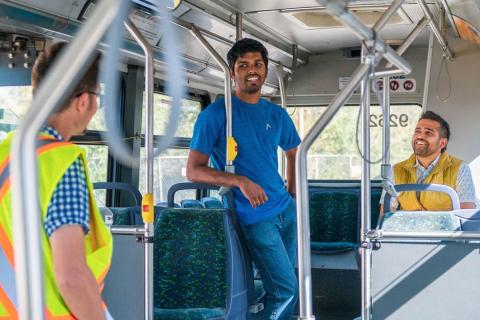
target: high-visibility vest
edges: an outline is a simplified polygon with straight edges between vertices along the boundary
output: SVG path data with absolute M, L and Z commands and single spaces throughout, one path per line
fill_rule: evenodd
M 398 199 L 401 210 L 412 211 L 422 210 L 435 211 L 445 211 L 452 210 L 452 204 L 449 196 L 443 193 L 437 192 L 421 192 L 418 200 L 415 190 L 410 192 L 402 192 Z M 443 152 L 440 157 L 438 163 L 422 183 L 429 184 L 439 184 L 446 185 L 454 189 L 456 188 L 457 175 L 462 161 L 450 155 L 446 152 Z M 416 156 L 413 154 L 410 158 L 394 166 L 394 175 L 396 184 L 413 184 L 417 183 L 416 170 L 414 166 L 416 163 Z
M 43 253 L 43 257 L 45 317 L 49 319 L 75 319 L 62 298 L 56 283 L 55 278 L 51 248 L 47 234 L 43 225 L 51 198 L 60 180 L 66 171 L 79 156 L 82 160 L 85 168 L 89 199 L 90 213 L 89 217 L 90 231 L 85 237 L 86 259 L 88 266 L 99 285 L 99 289 L 103 287 L 103 281 L 110 267 L 112 251 L 112 237 L 102 218 L 93 196 L 93 186 L 89 179 L 85 150 L 69 142 L 59 141 L 50 136 L 41 135 L 37 144 L 37 148 L 39 191 L 39 197 L 41 209 L 41 242 Z M 10 148 L 13 132 L 0 145 L 0 298 L 0 319 L 17 319 L 17 301 L 15 285 L 15 266 L 13 246 L 11 197 L 10 186 Z M 111 318 L 104 304 L 106 318 Z

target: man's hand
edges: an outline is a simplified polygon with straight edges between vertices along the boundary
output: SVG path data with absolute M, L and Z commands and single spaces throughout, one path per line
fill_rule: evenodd
M 238 186 L 241 191 L 244 195 L 249 201 L 253 208 L 255 208 L 265 203 L 268 199 L 267 195 L 261 186 L 252 181 L 246 177 L 240 175 Z

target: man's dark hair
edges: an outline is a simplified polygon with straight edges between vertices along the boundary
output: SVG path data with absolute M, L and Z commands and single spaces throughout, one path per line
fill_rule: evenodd
M 422 114 L 419 120 L 419 121 L 423 119 L 432 120 L 438 122 L 440 125 L 440 136 L 443 138 L 447 138 L 449 141 L 450 137 L 450 129 L 449 125 L 446 120 L 445 120 L 439 115 L 431 111 L 427 111 L 423 113 Z
M 50 46 L 38 56 L 32 69 L 31 81 L 33 94 L 35 94 L 39 86 L 54 63 L 62 51 L 66 48 L 67 44 L 66 42 L 58 42 Z M 70 96 L 69 100 L 81 93 L 88 91 L 97 91 L 98 83 L 98 71 L 99 67 L 100 53 L 97 53 L 94 60 Z M 68 106 L 67 102 L 63 107 L 59 109 L 59 112 L 64 110 Z
M 253 39 L 248 38 L 244 38 L 236 42 L 228 52 L 227 57 L 229 67 L 233 70 L 235 63 L 239 57 L 247 53 L 252 52 L 260 52 L 263 60 L 267 69 L 268 69 L 268 52 L 264 45 L 258 41 Z

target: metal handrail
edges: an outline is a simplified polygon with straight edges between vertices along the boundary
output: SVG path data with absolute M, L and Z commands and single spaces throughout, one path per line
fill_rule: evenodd
M 371 42 L 375 49 L 382 53 L 387 60 L 407 74 L 411 73 L 412 69 L 411 65 L 380 38 L 378 36 L 376 32 L 366 26 L 353 14 L 349 11 L 346 5 L 342 1 L 334 0 L 316 0 L 321 3 L 324 4 L 329 12 L 334 15 L 354 32 L 361 41 Z M 394 12 L 387 10 L 384 15 L 392 15 Z M 396 1 L 395 5 L 399 5 Z
M 203 36 L 199 29 L 192 24 L 190 27 L 190 31 L 194 36 L 201 44 L 204 48 L 221 67 L 224 73 L 225 77 L 224 79 L 225 83 L 224 95 L 226 118 L 226 137 L 227 145 L 228 147 L 230 137 L 233 137 L 232 120 L 232 103 L 231 82 L 231 78 L 230 69 L 228 65 L 218 53 Z M 233 164 L 233 160 L 229 159 L 227 151 L 226 154 L 226 159 L 225 172 L 235 173 L 235 169 Z M 226 194 L 231 188 L 225 187 L 220 188 L 220 194 Z
M 311 146 L 318 136 L 330 122 L 340 107 L 344 105 L 350 98 L 359 85 L 362 80 L 369 72 L 371 68 L 367 65 L 361 65 L 356 69 L 349 82 L 342 91 L 337 94 L 326 110 L 310 130 L 304 138 L 298 149 L 298 153 L 295 170 L 297 179 L 296 188 L 296 192 L 298 243 L 298 259 L 300 319 L 314 319 L 312 311 L 312 298 L 310 240 L 309 202 L 308 195 L 307 164 L 307 153 Z
M 420 20 L 413 30 L 410 33 L 407 37 L 398 48 L 396 52 L 400 55 L 402 55 L 424 29 L 429 23 L 429 19 L 423 18 L 424 19 Z M 387 69 L 391 67 L 392 65 L 389 61 L 386 65 Z
M 153 48 L 142 34 L 128 18 L 124 23 L 125 27 L 142 49 L 145 55 L 145 90 L 146 110 L 145 147 L 145 176 L 146 194 L 153 194 L 153 155 L 154 125 L 153 121 L 154 117 L 153 97 L 154 89 L 154 59 Z M 145 261 L 144 290 L 145 297 L 144 304 L 145 319 L 153 319 L 153 241 L 144 241 L 144 257 Z M 152 222 L 146 221 L 144 225 L 144 235 L 145 239 L 153 239 L 154 235 L 154 228 Z
M 368 120 L 369 94 L 368 78 L 373 64 L 377 64 L 382 55 L 405 74 L 411 73 L 412 66 L 390 47 L 386 45 L 382 39 L 378 38 L 376 33 L 361 23 L 346 7 L 343 1 L 326 0 L 317 1 L 324 4 L 329 12 L 338 18 L 346 25 L 373 51 L 378 50 L 377 54 L 370 53 L 368 59 L 364 60 L 362 65 L 357 68 L 344 90 L 338 93 L 325 112 L 315 124 L 304 139 L 299 148 L 296 164 L 296 174 L 298 181 L 296 186 L 297 192 L 298 250 L 300 319 L 314 319 L 312 308 L 310 238 L 309 203 L 308 198 L 307 159 L 307 152 L 317 137 L 325 128 L 342 105 L 346 103 L 362 80 L 366 81 L 362 87 L 364 98 L 363 102 L 364 124 L 364 136 L 369 129 Z M 371 268 L 369 240 L 366 235 L 370 228 L 370 215 L 368 210 L 370 205 L 369 188 L 369 158 L 367 154 L 367 159 L 364 159 L 362 167 L 362 213 L 361 222 L 362 240 L 367 246 L 362 248 L 362 320 L 369 319 L 371 311 L 370 300 L 369 268 Z M 395 11 L 387 9 L 386 16 L 381 18 L 383 22 L 378 25 L 379 29 Z M 363 143 L 364 152 L 368 151 L 370 147 L 368 136 Z M 401 1 L 395 1 L 393 5 L 397 7 L 401 6 Z
M 417 0 L 417 1 L 423 12 L 426 19 L 428 19 L 430 28 L 436 37 L 438 41 L 442 47 L 446 55 L 449 60 L 453 60 L 454 56 L 454 54 L 450 49 L 446 40 L 443 36 L 435 23 L 434 17 L 433 16 L 424 0 Z
M 18 307 L 19 318 L 23 320 L 30 319 L 44 319 L 43 267 L 40 231 L 42 227 L 40 221 L 41 214 L 39 206 L 37 165 L 35 142 L 39 131 L 52 113 L 62 105 L 86 71 L 85 67 L 93 61 L 96 47 L 117 15 L 120 4 L 117 0 L 103 0 L 90 18 L 79 32 L 76 38 L 66 49 L 42 83 L 36 94 L 31 107 L 24 117 L 13 139 L 11 153 L 12 208 L 13 212 L 14 245 Z
M 279 64 L 281 65 L 277 65 L 275 69 L 280 91 L 281 106 L 285 111 L 287 107 L 287 101 L 286 103 L 287 97 L 286 89 L 285 76 L 285 72 L 283 68 L 283 65 Z M 286 163 L 285 154 L 286 153 L 282 152 L 280 162 L 280 170 L 282 179 L 285 183 L 286 175 Z

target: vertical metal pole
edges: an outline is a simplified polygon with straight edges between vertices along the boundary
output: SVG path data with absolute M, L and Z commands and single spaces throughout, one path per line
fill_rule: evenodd
M 88 21 L 79 31 L 74 40 L 64 51 L 39 88 L 30 108 L 24 118 L 13 139 L 10 153 L 11 159 L 11 196 L 12 210 L 13 238 L 18 318 L 22 320 L 44 319 L 45 313 L 43 281 L 44 276 L 41 240 L 41 231 L 43 227 L 40 220 L 41 215 L 39 201 L 36 148 L 35 144 L 39 130 L 53 112 L 62 105 L 83 75 L 88 64 L 92 62 L 97 45 L 107 31 L 111 23 L 119 12 L 120 2 L 113 0 L 107 0 L 101 2 Z
M 431 72 L 432 59 L 433 53 L 434 39 L 434 35 L 432 31 L 430 30 L 429 42 L 428 49 L 425 78 L 424 85 L 424 89 L 422 105 L 422 110 L 424 113 L 427 109 L 428 98 L 429 92 L 429 87 Z
M 242 34 L 243 26 L 243 14 L 238 12 L 236 14 L 236 41 L 238 41 L 242 39 L 243 38 Z
M 390 106 L 390 86 L 389 82 L 390 78 L 388 76 L 383 78 L 383 94 L 382 98 L 383 102 L 383 117 L 384 123 L 382 133 L 382 142 L 383 146 L 382 149 L 384 156 L 382 163 L 384 165 L 390 165 Z
M 230 71 L 229 67 L 225 61 L 203 36 L 200 31 L 200 30 L 191 24 L 190 31 L 201 44 L 204 48 L 211 56 L 220 66 L 224 72 L 225 78 L 225 86 L 224 90 L 225 100 L 226 124 L 226 133 L 227 149 L 228 147 L 229 140 L 233 139 L 232 108 L 231 78 Z M 227 151 L 225 172 L 235 173 L 235 168 L 233 164 L 233 159 L 230 159 Z M 225 194 L 230 189 L 226 187 L 222 187 L 219 192 L 221 194 Z
M 279 85 L 281 101 L 281 104 L 282 108 L 286 110 L 287 106 L 286 99 L 286 84 L 285 77 L 286 75 L 282 64 L 276 64 L 275 69 Z M 285 152 L 282 152 L 282 155 L 280 161 L 280 171 L 282 179 L 285 183 L 286 175 L 286 163 Z
M 145 53 L 145 91 L 146 113 L 145 148 L 146 153 L 145 164 L 145 169 L 146 194 L 153 193 L 153 152 L 154 126 L 153 121 L 154 117 L 153 98 L 154 65 L 153 50 L 151 46 L 136 27 L 129 19 L 124 22 L 126 28 Z M 145 320 L 153 320 L 153 242 L 154 232 L 153 223 L 146 221 L 145 226 L 144 238 L 145 240 L 144 245 L 145 269 L 144 288 L 145 302 L 144 306 Z
M 299 298 L 300 320 L 310 320 L 315 319 L 313 312 L 311 268 L 310 226 L 308 185 L 307 168 L 307 156 L 309 148 L 333 118 L 336 113 L 350 98 L 362 80 L 370 71 L 368 66 L 360 65 L 352 75 L 350 81 L 343 90 L 338 93 L 330 104 L 327 109 L 317 121 L 304 138 L 299 147 L 296 162 L 295 170 L 297 179 L 296 187 L 297 199 L 296 197 L 297 213 L 298 250 Z
M 361 258 L 361 276 L 362 302 L 361 311 L 362 320 L 371 320 L 371 240 L 366 236 L 371 227 L 371 192 L 370 169 L 370 96 L 371 83 L 368 75 L 362 80 L 361 89 L 362 135 L 362 151 L 363 155 L 362 162 L 361 189 L 361 219 L 360 236 L 361 246 L 360 250 Z M 374 66 L 374 54 L 368 53 L 363 62 L 370 66 Z

